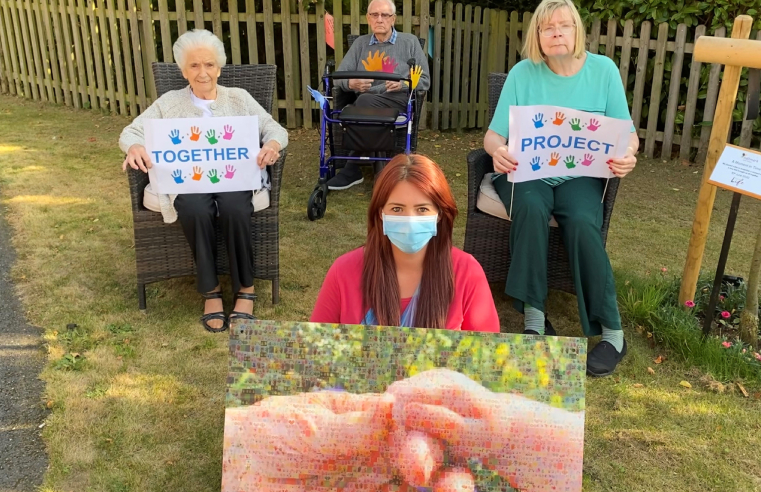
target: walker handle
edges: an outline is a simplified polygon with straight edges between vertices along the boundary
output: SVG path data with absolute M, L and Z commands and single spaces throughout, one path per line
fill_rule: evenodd
M 407 81 L 411 82 L 411 79 L 407 78 L 395 73 L 360 71 L 338 71 L 328 75 L 328 77 L 334 80 L 359 79 L 366 79 L 390 81 Z

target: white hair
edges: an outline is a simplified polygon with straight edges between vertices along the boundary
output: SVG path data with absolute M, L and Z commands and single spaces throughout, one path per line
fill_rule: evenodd
M 226 63 L 226 55 L 224 45 L 220 39 L 211 32 L 203 29 L 195 29 L 181 35 L 173 45 L 173 52 L 175 60 L 180 68 L 184 70 L 185 56 L 188 50 L 201 47 L 209 49 L 215 54 L 216 61 L 220 68 L 224 67 Z
M 372 4 L 377 1 L 381 1 L 385 2 L 391 7 L 392 13 L 392 14 L 396 15 L 396 7 L 394 1 L 390 0 L 371 0 L 368 5 L 367 11 L 368 10 L 369 11 Z

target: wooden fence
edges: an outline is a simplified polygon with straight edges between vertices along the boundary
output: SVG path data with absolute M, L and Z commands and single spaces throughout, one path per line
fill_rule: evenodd
M 335 51 L 325 44 L 326 1 L 270 0 L 0 0 L 0 91 L 33 99 L 135 116 L 156 98 L 150 65 L 154 61 L 173 62 L 172 43 L 186 30 L 203 26 L 223 38 L 230 63 L 267 63 L 279 66 L 274 116 L 287 127 L 314 127 L 319 116 L 305 89 L 307 84 L 316 87 L 329 56 L 340 62 L 346 49 L 346 35 L 368 32 L 364 14 L 368 0 L 350 0 L 349 12 L 344 13 L 341 1 L 331 6 L 335 24 Z M 681 24 L 672 38 L 667 24 L 660 25 L 607 22 L 604 29 L 598 20 L 588 30 L 589 50 L 594 53 L 602 52 L 616 61 L 629 94 L 632 116 L 648 156 L 672 157 L 676 145 L 681 158 L 703 161 L 719 87 L 721 66 L 711 66 L 707 81 L 699 63 L 690 63 L 695 39 L 707 33 L 704 25 L 692 30 Z M 487 122 L 487 73 L 508 71 L 520 58 L 522 39 L 531 15 L 440 1 L 398 0 L 397 29 L 424 37 L 432 47 L 430 65 L 432 82 L 422 124 L 435 130 L 483 128 Z M 741 146 L 749 146 L 753 140 L 753 122 L 743 122 L 738 132 Z M 723 27 L 711 35 L 725 36 Z

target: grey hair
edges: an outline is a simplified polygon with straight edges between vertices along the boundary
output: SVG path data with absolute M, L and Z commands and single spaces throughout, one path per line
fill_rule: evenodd
M 184 70 L 185 59 L 185 55 L 189 49 L 203 47 L 209 49 L 215 54 L 216 61 L 220 68 L 224 67 L 226 63 L 226 55 L 224 45 L 218 37 L 209 31 L 201 29 L 195 29 L 185 33 L 179 37 L 173 46 L 173 52 L 175 60 L 180 68 Z
M 377 1 L 383 1 L 387 3 L 391 8 L 392 12 L 392 14 L 396 15 L 396 8 L 395 4 L 393 0 L 371 0 L 368 5 L 367 11 L 368 10 L 369 11 L 372 4 Z

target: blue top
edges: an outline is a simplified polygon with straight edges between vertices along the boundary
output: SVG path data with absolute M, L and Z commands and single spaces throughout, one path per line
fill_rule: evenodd
M 631 119 L 625 92 L 618 68 L 612 60 L 606 56 L 586 52 L 587 56 L 583 66 L 577 73 L 571 76 L 562 76 L 552 72 L 545 62 L 535 63 L 528 59 L 520 61 L 510 71 L 504 85 L 489 129 L 508 139 L 509 133 L 509 106 L 550 105 L 559 106 L 625 120 Z M 549 178 L 542 180 L 554 186 L 569 178 Z M 632 124 L 632 132 L 636 131 Z

